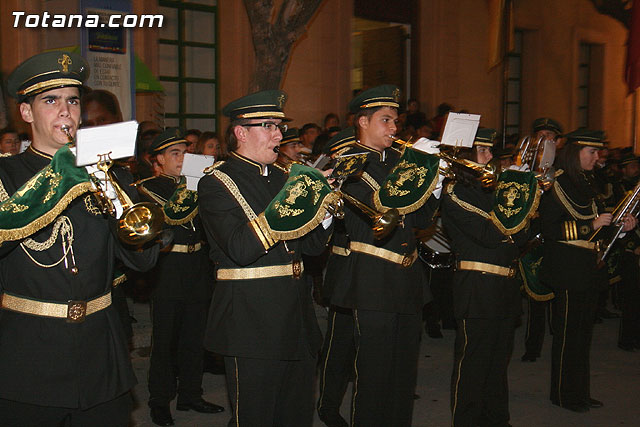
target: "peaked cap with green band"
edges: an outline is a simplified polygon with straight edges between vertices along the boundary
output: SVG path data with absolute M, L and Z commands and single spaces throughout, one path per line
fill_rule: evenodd
M 565 135 L 567 143 L 578 144 L 580 145 L 598 148 L 605 148 L 605 132 L 601 130 L 592 130 L 584 128 L 580 128 L 569 133 Z
M 0 203 L 0 242 L 19 240 L 31 235 L 53 222 L 66 208 L 72 200 L 93 188 L 89 175 L 85 168 L 75 166 L 75 157 L 68 146 L 64 146 L 56 152 L 49 164 L 31 178 L 15 192 L 12 196 Z
M 283 134 L 281 142 L 280 140 L 280 145 L 285 145 L 291 143 L 300 142 L 299 133 L 299 132 L 298 128 L 290 128 Z
M 319 170 L 303 165 L 293 164 L 287 181 L 283 187 L 270 203 L 262 215 L 271 235 L 280 240 L 296 239 L 306 234 L 320 225 L 326 214 L 327 206 L 336 202 L 339 197 L 331 188 L 327 180 Z
M 401 215 L 410 213 L 422 207 L 432 193 L 437 184 L 439 171 L 439 158 L 433 155 L 422 152 L 409 147 L 404 152 L 396 165 L 381 185 L 378 191 L 374 192 L 373 199 L 376 209 L 383 212 L 395 207 Z
M 476 146 L 480 146 L 493 147 L 495 140 L 497 136 L 497 130 L 490 128 L 479 128 L 476 133 L 473 145 Z
M 9 76 L 7 85 L 8 93 L 20 103 L 25 101 L 28 97 L 36 95 L 52 89 L 64 87 L 82 87 L 89 75 L 89 65 L 83 57 L 74 53 L 58 51 L 52 51 L 38 54 L 28 59 L 18 66 Z
M 172 128 L 167 128 L 161 133 L 155 137 L 150 147 L 149 148 L 149 152 L 153 154 L 158 154 L 170 147 L 174 145 L 181 144 L 188 144 L 188 141 L 184 138 L 184 134 L 182 130 L 175 127 L 170 127 Z
M 356 140 L 355 135 L 355 130 L 353 126 L 344 129 L 332 137 L 330 139 L 325 145 L 323 150 L 325 154 L 332 154 L 338 151 L 355 143 Z
M 506 170 L 500 174 L 494 194 L 493 208 L 490 214 L 490 219 L 503 234 L 508 235 L 514 234 L 526 227 L 530 218 L 536 213 L 542 192 L 538 184 L 538 182 L 533 172 L 524 172 L 513 170 Z
M 620 166 L 623 167 L 629 164 L 640 161 L 640 159 L 630 152 L 623 155 L 619 163 Z
M 543 130 L 549 130 L 554 132 L 558 135 L 561 135 L 563 133 L 563 129 L 560 123 L 550 118 L 542 117 L 543 118 L 538 118 L 533 121 L 532 126 L 533 132 L 537 132 Z
M 284 121 L 290 121 L 291 119 L 285 117 L 283 109 L 287 99 L 287 94 L 281 90 L 266 90 L 244 96 L 229 103 L 223 109 L 223 114 L 229 117 L 233 121 L 243 119 L 264 119 L 275 118 Z
M 354 114 L 363 109 L 379 107 L 384 107 L 399 108 L 400 95 L 401 93 L 399 88 L 394 85 L 382 85 L 363 91 L 351 100 L 348 107 L 349 111 Z
M 525 291 L 530 297 L 536 301 L 547 301 L 553 299 L 555 295 L 553 291 L 542 284 L 539 278 L 540 274 L 540 269 L 542 262 L 544 249 L 543 245 L 539 245 L 520 258 L 518 262 L 520 271 L 523 281 L 523 286 Z

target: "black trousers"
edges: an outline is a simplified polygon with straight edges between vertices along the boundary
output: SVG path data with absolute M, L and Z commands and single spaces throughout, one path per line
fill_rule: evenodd
M 317 405 L 318 412 L 334 413 L 339 411 L 347 386 L 353 374 L 355 351 L 355 347 L 353 331 L 354 327 L 352 310 L 339 307 L 331 306 L 328 318 L 328 326 L 320 359 L 319 382 L 319 397 Z
M 598 305 L 599 292 L 595 289 L 583 291 L 561 290 L 555 292 L 556 296 L 552 304 L 554 334 L 553 338 L 551 384 L 550 399 L 561 406 L 571 404 L 580 404 L 590 397 L 590 365 L 589 356 L 595 315 Z
M 201 399 L 202 391 L 201 385 L 203 373 L 203 340 L 207 317 L 208 302 L 187 302 L 180 300 L 153 298 L 152 303 L 152 349 L 150 358 L 149 379 L 148 383 L 150 395 L 149 406 L 161 406 L 166 405 L 178 395 L 179 403 L 186 403 L 195 402 Z
M 313 422 L 313 397 L 314 375 L 317 359 L 311 357 L 305 360 L 291 361 L 230 357 L 226 356 L 225 361 L 227 388 L 233 412 L 228 425 L 239 427 L 310 427 Z
M 7 427 L 125 427 L 129 425 L 129 420 L 133 404 L 131 394 L 128 392 L 114 399 L 87 409 L 76 409 L 42 406 L 0 399 L 0 425 Z
M 458 320 L 454 352 L 454 364 L 451 382 L 451 397 L 452 427 L 497 426 L 507 426 L 509 418 L 507 370 L 513 348 L 516 318 L 505 318 L 503 319 L 466 319 Z
M 354 393 L 352 403 L 351 427 L 391 427 L 411 426 L 419 349 L 422 329 L 422 313 L 410 314 L 389 313 L 354 309 L 353 313 L 354 325 L 355 358 L 354 367 Z
M 629 253 L 624 253 L 622 261 L 622 281 L 617 284 L 620 306 L 622 313 L 620 322 L 618 342 L 623 345 L 640 346 L 640 283 L 638 263 L 638 257 Z
M 545 325 L 547 321 L 547 312 L 550 311 L 550 301 L 537 301 L 527 295 L 528 312 L 527 310 L 527 327 L 525 337 L 525 353 L 538 357 L 540 356 L 543 345 L 545 333 Z

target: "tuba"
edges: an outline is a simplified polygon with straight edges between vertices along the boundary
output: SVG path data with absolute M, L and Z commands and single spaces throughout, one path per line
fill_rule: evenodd
M 108 153 L 100 156 L 96 166 L 104 175 L 104 184 L 111 183 L 117 199 L 121 205 L 123 211 L 117 222 L 117 236 L 123 243 L 134 246 L 142 245 L 154 239 L 161 233 L 164 222 L 164 212 L 158 204 L 150 202 L 142 202 L 134 204 L 118 183 L 110 169 L 114 164 Z M 110 197 L 105 192 L 102 181 L 94 172 L 89 175 L 95 187 L 94 197 L 102 213 L 114 217 L 118 215 L 114 204 Z M 62 129 L 66 134 L 69 142 L 74 142 L 67 125 L 63 125 Z

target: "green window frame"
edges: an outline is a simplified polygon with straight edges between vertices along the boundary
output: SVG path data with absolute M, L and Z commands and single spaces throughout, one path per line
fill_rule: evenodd
M 159 0 L 160 11 L 165 17 L 165 24 L 160 31 L 159 45 L 160 55 L 160 72 L 159 79 L 165 87 L 165 126 L 179 126 L 185 129 L 195 128 L 204 131 L 216 131 L 219 127 L 217 110 L 218 100 L 218 27 L 218 15 L 217 0 L 195 0 L 191 1 L 175 0 Z

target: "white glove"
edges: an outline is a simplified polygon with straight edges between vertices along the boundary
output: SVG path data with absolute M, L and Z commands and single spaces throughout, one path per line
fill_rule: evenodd
M 440 145 L 440 141 L 432 140 L 423 137 L 417 140 L 411 147 L 415 149 L 424 152 L 428 154 L 438 154 L 440 151 L 438 147 Z

